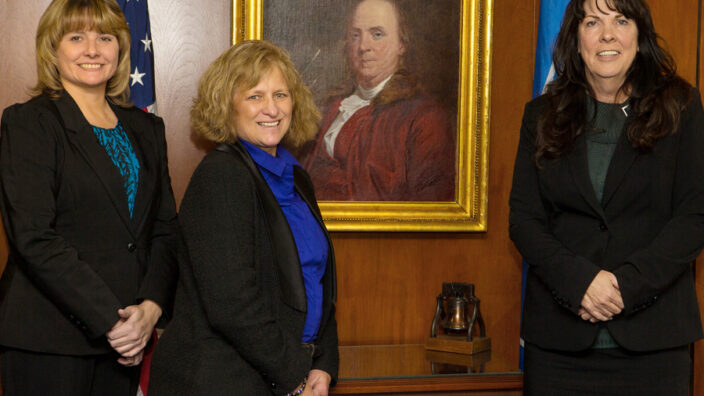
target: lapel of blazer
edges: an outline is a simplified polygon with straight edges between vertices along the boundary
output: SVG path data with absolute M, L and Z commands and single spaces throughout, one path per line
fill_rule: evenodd
M 587 154 L 586 145 L 586 140 L 583 133 L 575 138 L 575 146 L 571 153 L 567 155 L 571 173 L 580 193 L 590 206 L 603 218 L 605 217 L 602 205 L 598 201 L 589 175 Z
M 639 153 L 636 149 L 631 146 L 626 133 L 630 119 L 630 116 L 624 125 L 623 130 L 620 136 L 608 169 L 605 181 L 602 203 L 606 207 L 623 180 L 625 176 L 637 157 Z
M 132 141 L 134 142 L 133 149 L 140 161 L 139 177 L 137 195 L 133 212 L 132 223 L 135 227 L 135 232 L 139 233 L 143 226 L 147 217 L 147 214 L 153 202 L 152 198 L 157 183 L 156 180 L 158 165 L 160 164 L 153 162 L 159 158 L 153 154 L 157 152 L 153 133 L 145 133 L 146 123 L 139 123 L 133 115 L 133 112 L 115 105 L 111 105 L 113 110 L 121 121 L 128 135 L 132 137 Z
M 329 292 L 331 301 L 335 302 L 337 294 L 336 285 L 336 268 L 334 258 L 334 252 L 332 242 L 322 217 L 315 197 L 310 179 L 303 169 L 294 165 L 294 185 L 296 190 L 305 202 L 316 219 L 324 234 L 328 245 L 328 259 L 326 273 L 330 275 L 331 283 L 329 286 Z
M 127 205 L 127 201 L 123 185 L 123 181 L 118 169 L 112 162 L 105 150 L 98 141 L 91 127 L 81 112 L 78 106 L 68 93 L 64 93 L 55 103 L 67 134 L 68 139 L 89 165 L 97 176 L 115 208 L 128 229 L 132 232 L 131 222 Z
M 255 163 L 241 143 L 237 142 L 233 144 L 220 144 L 215 149 L 219 151 L 229 152 L 241 158 L 253 177 L 259 198 L 264 210 L 269 227 L 276 264 L 278 269 L 283 299 L 286 304 L 299 311 L 307 312 L 307 303 L 302 273 L 296 244 L 286 219 L 276 199 Z

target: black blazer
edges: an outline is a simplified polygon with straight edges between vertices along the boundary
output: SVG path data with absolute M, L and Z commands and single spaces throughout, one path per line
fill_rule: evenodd
M 0 281 L 0 345 L 34 351 L 75 355 L 103 353 L 111 350 L 104 335 L 118 320 L 117 309 L 148 299 L 155 300 L 167 313 L 176 278 L 175 248 L 178 237 L 175 204 L 168 174 L 164 126 L 161 119 L 136 108 L 112 107 L 130 139 L 140 163 L 139 183 L 133 218 L 129 216 L 122 178 L 69 93 L 64 93 L 57 101 L 41 95 L 26 103 L 13 105 L 3 111 L 0 147 L 0 176 L 2 217 L 10 245 L 8 263 Z
M 338 366 L 337 331 L 334 310 L 336 287 L 334 256 L 331 243 L 322 221 L 310 180 L 304 170 L 294 166 L 294 186 L 314 214 L 328 239 L 329 257 L 323 280 L 323 315 L 316 343 L 320 354 L 313 358 L 301 344 L 306 312 L 306 295 L 296 245 L 285 217 L 269 187 L 244 147 L 238 144 L 222 145 L 204 158 L 193 174 L 180 208 L 179 220 L 183 235 L 179 258 L 180 273 L 173 318 L 156 347 L 153 357 L 149 392 L 150 396 L 167 395 L 247 395 L 284 394 L 295 389 L 311 369 L 321 369 L 336 377 Z
M 579 136 L 572 151 L 558 159 L 542 161 L 543 168 L 539 170 L 533 160 L 536 149 L 536 123 L 547 102 L 544 96 L 526 104 L 516 162 L 510 199 L 510 235 L 529 266 L 522 329 L 523 339 L 545 348 L 573 351 L 587 349 L 593 342 L 600 326 L 606 326 L 613 337 L 622 347 L 635 351 L 650 351 L 684 345 L 703 337 L 693 278 L 692 264 L 704 245 L 704 114 L 698 93 L 692 88 L 693 97 L 682 114 L 677 132 L 658 140 L 650 153 L 639 152 L 630 145 L 624 129 L 610 164 L 606 178 L 602 203 L 598 202 L 589 177 L 584 135 Z M 613 272 L 617 278 L 625 309 L 610 322 L 594 324 L 582 320 L 577 314 L 584 292 L 601 268 Z

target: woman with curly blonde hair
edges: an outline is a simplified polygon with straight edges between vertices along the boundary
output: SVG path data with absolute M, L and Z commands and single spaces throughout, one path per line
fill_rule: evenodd
M 202 76 L 192 113 L 192 126 L 197 133 L 218 145 L 216 150 L 206 156 L 193 174 L 181 206 L 180 219 L 184 239 L 179 254 L 180 277 L 173 320 L 155 349 L 149 395 L 235 394 L 252 395 L 278 394 L 326 395 L 338 368 L 337 334 L 334 307 L 336 292 L 335 266 L 331 243 L 320 214 L 308 175 L 284 146 L 295 148 L 315 134 L 320 116 L 311 95 L 286 53 L 268 41 L 247 41 L 235 45 L 219 57 Z

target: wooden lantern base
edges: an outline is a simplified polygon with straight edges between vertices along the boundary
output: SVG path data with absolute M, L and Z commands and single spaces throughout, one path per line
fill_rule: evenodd
M 473 354 L 488 350 L 491 348 L 491 342 L 489 337 L 474 337 L 472 341 L 467 341 L 465 336 L 439 335 L 435 337 L 429 337 L 425 347 L 428 350 L 433 350 L 464 354 Z
M 453 353 L 426 349 L 425 354 L 427 360 L 434 363 L 447 364 L 461 366 L 472 367 L 474 372 L 481 372 L 481 366 L 491 360 L 491 350 L 487 350 L 482 352 L 478 352 L 473 354 L 467 354 Z

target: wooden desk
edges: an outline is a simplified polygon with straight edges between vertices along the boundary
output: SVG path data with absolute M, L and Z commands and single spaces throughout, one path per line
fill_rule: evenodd
M 347 346 L 340 347 L 340 363 L 339 382 L 330 393 L 334 395 L 351 394 L 355 395 L 382 394 L 429 394 L 458 395 L 520 395 L 523 383 L 522 375 L 515 363 L 507 363 L 498 356 L 492 356 L 491 351 L 473 355 L 464 355 L 442 352 L 426 351 L 423 344 L 403 345 Z

